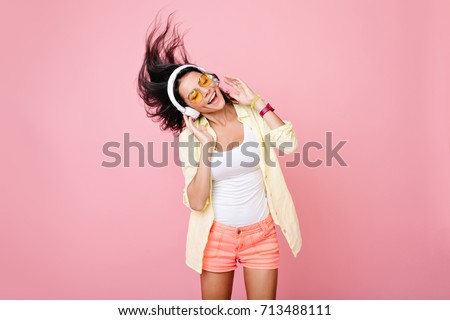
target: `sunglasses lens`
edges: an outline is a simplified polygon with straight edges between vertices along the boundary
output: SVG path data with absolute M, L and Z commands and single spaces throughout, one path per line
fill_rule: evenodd
M 213 81 L 213 80 L 212 76 L 206 73 L 204 73 L 200 76 L 198 84 L 202 87 L 207 87 L 211 85 Z M 194 103 L 199 103 L 202 101 L 203 97 L 202 93 L 197 89 L 195 89 L 190 93 L 189 98 L 189 100 Z
M 193 90 L 191 94 L 189 96 L 189 100 L 194 103 L 198 103 L 201 102 L 202 98 L 203 98 L 201 92 L 200 92 L 197 90 Z
M 211 77 L 207 74 L 203 73 L 200 78 L 199 81 L 199 85 L 203 87 L 209 86 L 210 85 L 212 81 Z

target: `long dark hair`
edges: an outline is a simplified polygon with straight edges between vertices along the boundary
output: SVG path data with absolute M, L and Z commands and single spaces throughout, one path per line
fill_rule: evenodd
M 185 126 L 183 115 L 171 102 L 167 93 L 167 82 L 172 72 L 179 66 L 185 64 L 191 64 L 184 46 L 183 37 L 178 31 L 178 24 L 172 25 L 172 20 L 174 13 L 173 11 L 169 16 L 164 30 L 160 31 L 160 23 L 157 16 L 149 28 L 151 31 L 146 40 L 146 50 L 143 63 L 140 70 L 138 78 L 138 94 L 145 103 L 145 109 L 147 116 L 151 118 L 155 122 L 160 122 L 160 128 L 163 130 L 171 130 L 174 135 L 178 135 Z M 182 70 L 179 74 L 174 86 L 174 96 L 181 105 L 186 105 L 179 93 L 179 79 L 185 74 L 192 71 L 198 71 L 195 68 L 189 67 Z M 227 103 L 237 102 L 228 95 L 229 94 L 220 89 Z

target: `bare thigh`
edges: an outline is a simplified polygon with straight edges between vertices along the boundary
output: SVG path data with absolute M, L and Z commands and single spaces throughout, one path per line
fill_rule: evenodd
M 233 283 L 234 275 L 234 271 L 224 272 L 213 272 L 202 270 L 202 274 L 200 276 L 201 280 L 201 284 L 202 300 L 230 300 L 231 298 Z
M 247 300 L 275 300 L 276 298 L 277 283 L 278 273 L 278 269 L 253 269 L 244 267 L 244 277 L 247 296 Z

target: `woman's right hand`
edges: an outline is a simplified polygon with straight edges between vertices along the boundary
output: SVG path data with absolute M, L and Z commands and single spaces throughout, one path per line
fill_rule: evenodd
M 193 123 L 194 121 L 192 117 L 183 114 L 183 117 L 188 128 L 200 142 L 202 146 L 207 144 L 208 143 L 212 144 L 214 142 L 214 138 L 212 136 L 207 130 L 205 126 L 200 126 L 198 129 Z

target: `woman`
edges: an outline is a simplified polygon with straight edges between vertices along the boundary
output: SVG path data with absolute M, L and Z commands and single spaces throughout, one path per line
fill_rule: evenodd
M 226 76 L 225 81 L 235 92 L 226 92 L 220 89 L 218 76 L 190 63 L 184 48 L 183 39 L 171 25 L 171 14 L 162 33 L 157 22 L 147 38 L 145 58 L 139 74 L 138 91 L 146 106 L 147 115 L 160 121 L 162 130 L 171 130 L 179 139 L 179 151 L 185 183 L 182 202 L 191 210 L 186 243 L 186 264 L 200 274 L 202 299 L 231 299 L 234 271 L 239 263 L 243 265 L 247 299 L 276 299 L 277 282 L 279 263 L 279 246 L 275 225 L 279 225 L 295 257 L 300 250 L 302 242 L 299 225 L 293 201 L 284 179 L 276 154 L 271 145 L 288 154 L 297 150 L 297 139 L 291 122 L 280 118 L 266 101 L 257 95 L 239 78 Z

